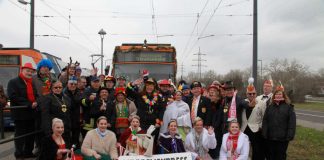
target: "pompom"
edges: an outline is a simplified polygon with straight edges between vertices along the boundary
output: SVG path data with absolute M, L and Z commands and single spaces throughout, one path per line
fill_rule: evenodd
M 253 84 L 254 82 L 254 78 L 252 77 L 251 76 L 248 80 L 249 85 L 250 84 Z

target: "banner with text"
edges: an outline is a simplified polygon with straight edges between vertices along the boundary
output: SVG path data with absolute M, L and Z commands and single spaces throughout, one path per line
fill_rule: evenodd
M 152 157 L 142 156 L 121 156 L 117 159 L 122 160 L 192 160 L 191 153 L 189 152 L 184 152 L 186 153 L 181 153 L 165 154 L 153 155 Z

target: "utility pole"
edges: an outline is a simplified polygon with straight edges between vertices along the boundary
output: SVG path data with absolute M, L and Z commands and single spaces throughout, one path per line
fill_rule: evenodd
M 257 70 L 258 56 L 257 39 L 258 41 L 257 26 L 257 0 L 253 0 L 253 56 L 252 60 L 253 58 L 252 67 L 252 75 L 254 79 L 254 86 L 259 86 L 257 85 L 258 79 L 257 81 L 258 74 Z
M 33 49 L 34 49 L 34 26 L 35 20 L 34 22 L 35 7 L 35 0 L 31 0 L 30 2 L 31 8 L 30 27 L 30 48 Z
M 202 56 L 206 55 L 207 54 L 202 54 L 200 51 L 200 46 L 199 48 L 199 52 L 196 54 L 193 55 L 197 55 L 198 59 L 194 59 L 193 61 L 197 61 L 197 65 L 191 65 L 193 66 L 197 66 L 197 73 L 199 74 L 199 78 L 201 81 L 202 67 L 208 67 L 206 65 L 202 65 L 202 63 L 200 62 L 205 61 L 207 60 L 203 59 L 202 60 Z
M 183 77 L 184 67 L 183 63 L 179 66 L 181 67 L 180 71 L 181 69 L 181 80 Z

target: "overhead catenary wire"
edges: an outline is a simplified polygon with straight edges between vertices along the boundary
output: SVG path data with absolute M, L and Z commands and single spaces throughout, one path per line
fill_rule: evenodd
M 62 36 L 63 38 L 64 34 L 59 31 L 44 21 L 38 17 L 36 17 L 36 20 L 40 22 L 48 27 L 57 33 L 59 34 L 56 37 Z M 82 48 L 86 50 L 91 53 L 94 52 L 85 46 L 74 40 L 69 37 L 68 39 L 75 44 L 81 48 Z M 10 3 L 19 8 L 25 12 L 29 14 L 30 14 L 30 12 L 26 10 L 22 7 L 17 4 L 11 0 L 8 0 Z
M 205 26 L 201 32 L 198 37 L 201 37 L 203 33 L 204 33 L 210 22 L 213 17 L 218 9 L 223 0 L 220 0 L 216 7 L 215 8 L 213 13 L 208 20 Z M 184 52 L 184 54 L 183 54 L 184 56 L 182 56 L 183 61 L 185 61 L 185 60 L 188 56 L 188 54 L 190 54 L 195 46 L 196 46 L 199 40 L 200 39 L 197 39 L 189 51 L 190 52 Z
M 72 25 L 72 27 L 73 27 L 79 32 L 80 32 L 82 36 L 94 46 L 97 50 L 98 51 L 100 50 L 97 44 L 95 43 L 85 34 L 84 33 L 78 26 L 71 21 L 71 19 L 67 18 L 61 13 L 51 6 L 44 1 L 42 1 L 46 6 L 55 12 L 60 15 L 68 22 L 70 22 L 68 23 Z
M 151 0 L 152 12 L 152 25 L 153 33 L 155 33 L 157 41 L 158 44 L 158 33 L 156 20 L 155 13 L 154 2 L 155 1 Z
M 194 25 L 192 32 L 191 32 L 187 42 L 184 48 L 183 55 L 185 54 L 189 45 L 191 41 L 192 36 L 195 31 L 199 21 L 199 19 L 204 12 L 204 11 L 206 8 L 209 1 L 210 0 L 207 0 L 205 4 L 200 13 L 198 13 L 198 15 L 196 23 Z

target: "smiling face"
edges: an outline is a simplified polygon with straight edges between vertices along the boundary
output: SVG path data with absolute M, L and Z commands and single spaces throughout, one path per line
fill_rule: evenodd
M 103 99 L 107 99 L 109 94 L 107 90 L 106 89 L 102 89 L 99 94 L 100 98 Z
M 271 93 L 272 91 L 272 85 L 265 83 L 263 86 L 263 90 L 265 95 L 267 95 Z
M 175 96 L 175 100 L 178 101 L 182 100 L 182 96 L 181 92 L 176 92 Z
M 23 68 L 25 69 L 22 69 L 21 74 L 22 72 L 23 76 L 29 79 L 30 78 L 32 78 L 32 76 L 35 71 L 31 69 L 27 68 Z
M 73 91 L 75 91 L 77 87 L 77 83 L 71 82 L 69 82 L 67 86 L 68 88 L 68 90 Z
M 111 88 L 113 88 L 115 84 L 114 83 L 113 81 L 106 81 L 105 83 L 106 87 L 110 89 Z
M 284 100 L 284 96 L 282 91 L 277 91 L 274 96 L 274 100 L 277 101 L 283 101 Z
M 171 135 L 175 135 L 177 131 L 177 122 L 175 121 L 171 121 L 168 126 L 168 129 Z
M 61 122 L 56 122 L 53 126 L 52 128 L 53 134 L 57 136 L 61 136 L 64 132 L 64 124 Z
M 100 81 L 99 80 L 97 81 L 92 81 L 91 83 L 91 87 L 95 89 L 99 89 L 100 87 Z
M 201 87 L 195 87 L 191 89 L 192 94 L 196 97 L 199 97 L 197 96 L 201 95 Z
M 230 122 L 229 131 L 231 134 L 237 134 L 240 130 L 239 123 L 235 122 L 232 122 L 231 124 Z
M 116 100 L 119 102 L 123 102 L 125 99 L 125 95 L 122 93 L 118 93 L 116 97 Z
M 154 91 L 154 84 L 152 83 L 147 83 L 145 84 L 146 92 L 150 94 L 151 93 Z
M 197 133 L 202 133 L 203 129 L 203 121 L 199 120 L 201 121 L 198 121 L 194 124 L 194 128 Z
M 247 97 L 250 102 L 254 99 L 256 98 L 256 92 L 255 91 L 251 91 L 250 93 L 250 91 L 246 93 Z
M 50 72 L 48 67 L 44 66 L 43 66 L 41 67 L 40 67 L 39 71 L 39 75 L 42 77 L 44 77 L 50 74 L 48 73 Z
M 161 91 L 165 93 L 165 92 L 169 91 L 170 85 L 168 85 L 162 84 L 164 85 L 160 85 L 160 87 Z
M 225 93 L 226 97 L 233 97 L 234 93 L 234 88 L 227 88 L 229 89 L 225 89 Z
M 107 128 L 108 124 L 108 123 L 106 119 L 102 119 L 98 121 L 97 126 L 100 131 L 101 132 L 105 132 Z
M 121 86 L 125 86 L 126 80 L 119 78 L 118 80 L 117 78 L 118 85 Z

